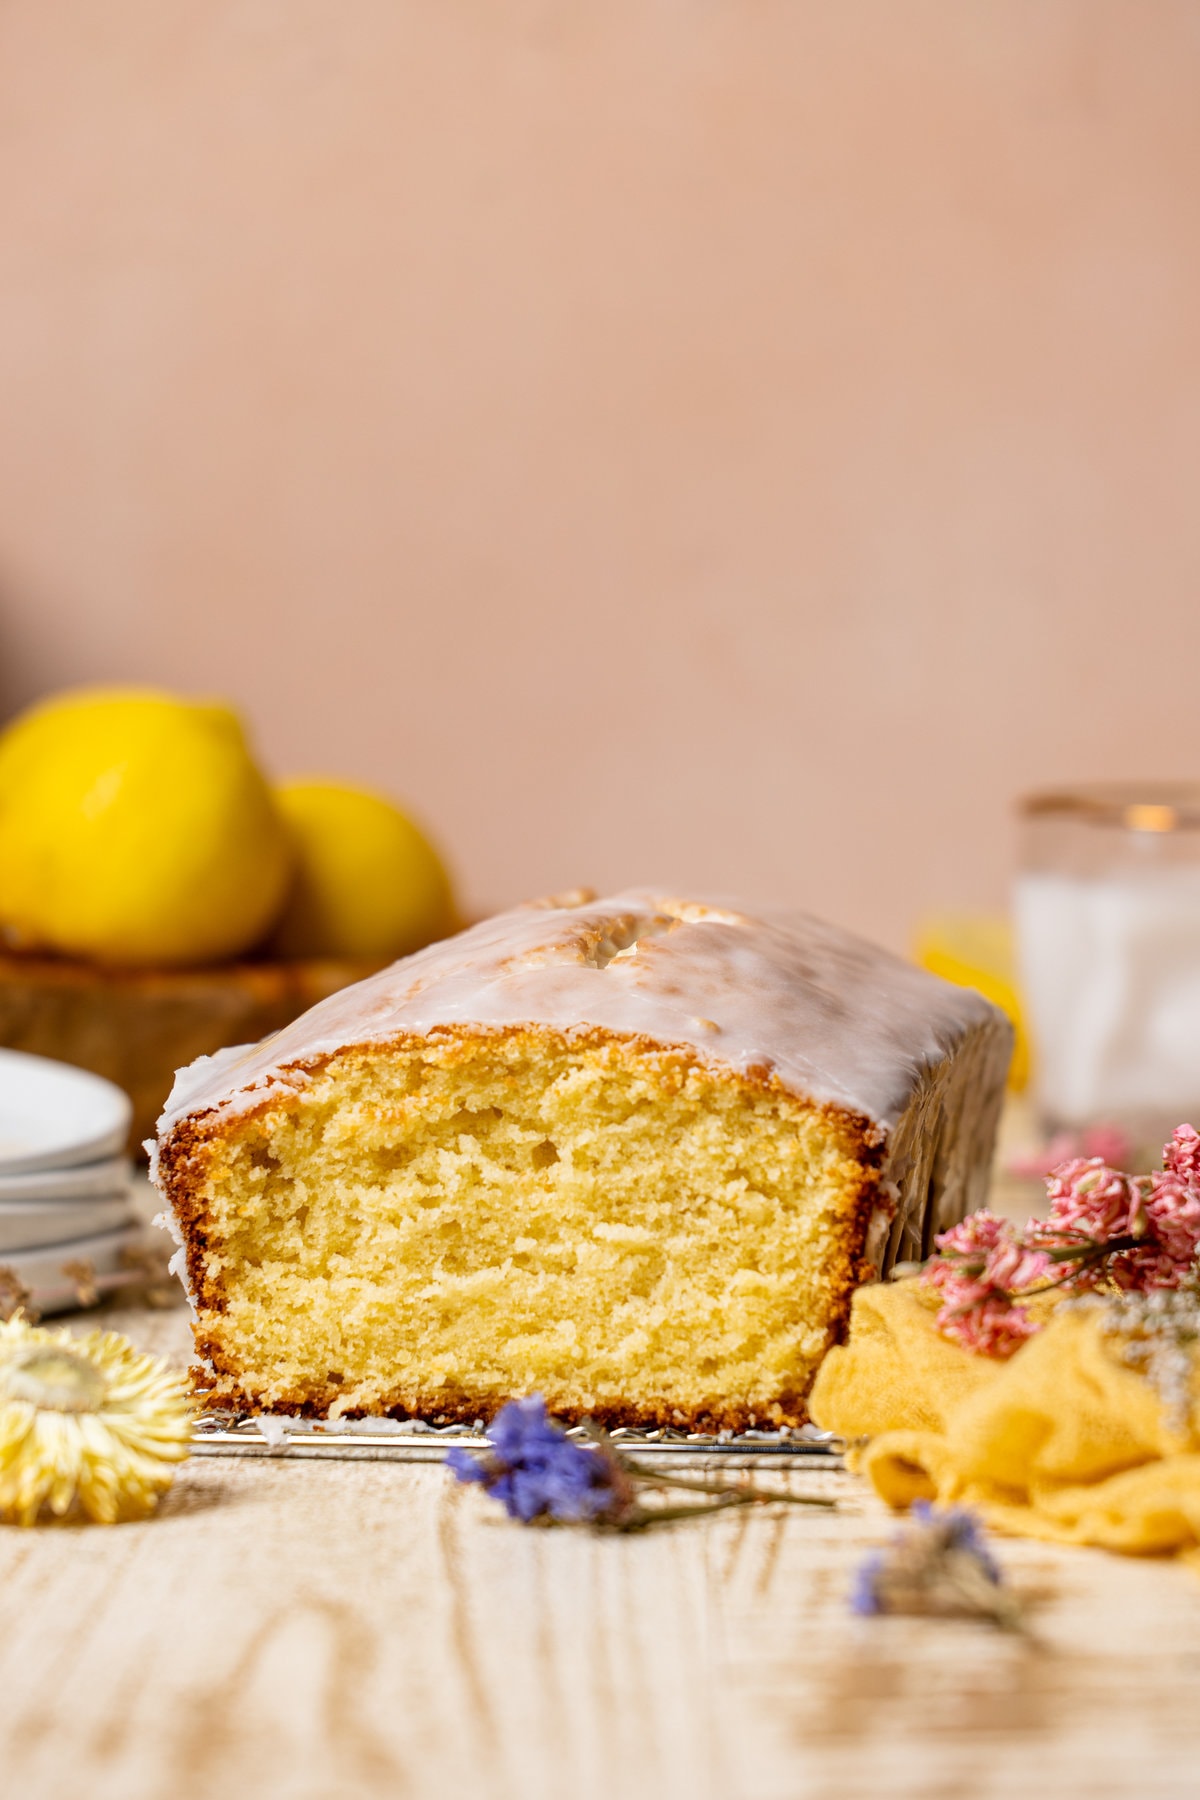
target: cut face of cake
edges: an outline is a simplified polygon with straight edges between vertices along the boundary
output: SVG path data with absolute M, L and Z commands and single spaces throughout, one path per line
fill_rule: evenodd
M 212 1407 L 333 1417 L 382 1415 L 472 1421 L 537 1390 L 558 1417 L 706 1430 L 803 1423 L 805 1393 L 861 1279 L 929 1249 L 932 1234 L 982 1202 L 1012 1040 L 1007 1020 L 985 1001 L 814 920 L 633 891 L 605 901 L 553 902 L 495 917 L 326 1000 L 262 1045 L 202 1060 L 180 1075 L 161 1123 L 155 1168 L 194 1308 L 200 1387 Z

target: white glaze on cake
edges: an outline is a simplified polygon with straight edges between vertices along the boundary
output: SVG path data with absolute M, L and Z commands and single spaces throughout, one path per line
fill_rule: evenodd
M 261 1044 L 221 1052 L 180 1072 L 158 1127 L 161 1137 L 184 1117 L 249 1108 L 305 1081 L 304 1067 L 350 1045 L 377 1043 L 446 1026 L 541 1026 L 567 1033 L 591 1027 L 685 1047 L 718 1064 L 771 1074 L 792 1093 L 861 1114 L 887 1134 L 901 1120 L 916 1091 L 974 1028 L 1004 1022 L 979 994 L 950 985 L 843 931 L 803 915 L 744 910 L 736 901 L 682 899 L 654 890 L 630 890 L 609 899 L 525 907 L 494 917 L 332 996 Z

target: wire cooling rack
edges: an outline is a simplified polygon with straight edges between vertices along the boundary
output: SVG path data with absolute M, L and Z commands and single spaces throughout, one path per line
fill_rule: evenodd
M 419 1421 L 362 1420 L 344 1421 L 305 1420 L 273 1415 L 212 1414 L 198 1420 L 192 1436 L 192 1453 L 244 1457 L 281 1457 L 331 1461 L 442 1462 L 453 1445 L 486 1451 L 491 1445 L 484 1426 L 437 1425 Z M 676 1467 L 775 1468 L 832 1469 L 842 1467 L 843 1440 L 808 1425 L 791 1429 L 710 1435 L 666 1429 L 647 1431 L 619 1427 L 610 1434 L 613 1446 L 635 1461 Z M 575 1426 L 567 1435 L 584 1437 L 583 1429 Z

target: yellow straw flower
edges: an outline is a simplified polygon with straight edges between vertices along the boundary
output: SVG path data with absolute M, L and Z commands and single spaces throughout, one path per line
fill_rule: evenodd
M 176 1465 L 188 1455 L 192 1416 L 182 1377 L 116 1333 L 96 1330 L 76 1339 L 64 1331 L 35 1328 L 19 1317 L 0 1325 L 0 1521 L 29 1526 L 45 1516 L 82 1517 L 104 1524 L 148 1516 L 172 1481 Z

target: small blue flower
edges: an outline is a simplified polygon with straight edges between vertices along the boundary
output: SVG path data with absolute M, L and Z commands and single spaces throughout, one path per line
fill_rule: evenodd
M 910 1521 L 883 1549 L 872 1551 L 856 1570 L 849 1599 L 851 1610 L 861 1616 L 889 1613 L 983 1616 L 1009 1629 L 1020 1623 L 1017 1602 L 1005 1586 L 1003 1573 L 989 1549 L 975 1513 L 963 1508 L 941 1509 L 926 1502 L 914 1503 Z
M 973 1558 L 981 1570 L 993 1584 L 999 1585 L 1005 1577 L 985 1541 L 978 1516 L 967 1508 L 937 1508 L 929 1501 L 915 1501 L 911 1509 L 911 1516 L 923 1527 L 938 1534 L 945 1549 L 960 1551 Z
M 542 1515 L 565 1522 L 589 1521 L 613 1511 L 624 1498 L 619 1489 L 620 1472 L 603 1452 L 576 1443 L 548 1418 L 541 1395 L 506 1404 L 488 1429 L 492 1452 L 479 1456 L 457 1446 L 448 1453 L 447 1464 L 460 1482 L 478 1482 L 514 1517 L 526 1523 Z
M 883 1568 L 884 1554 L 881 1550 L 869 1554 L 855 1571 L 850 1597 L 850 1610 L 858 1616 L 871 1616 L 881 1611 L 881 1601 L 878 1589 L 879 1578 Z

